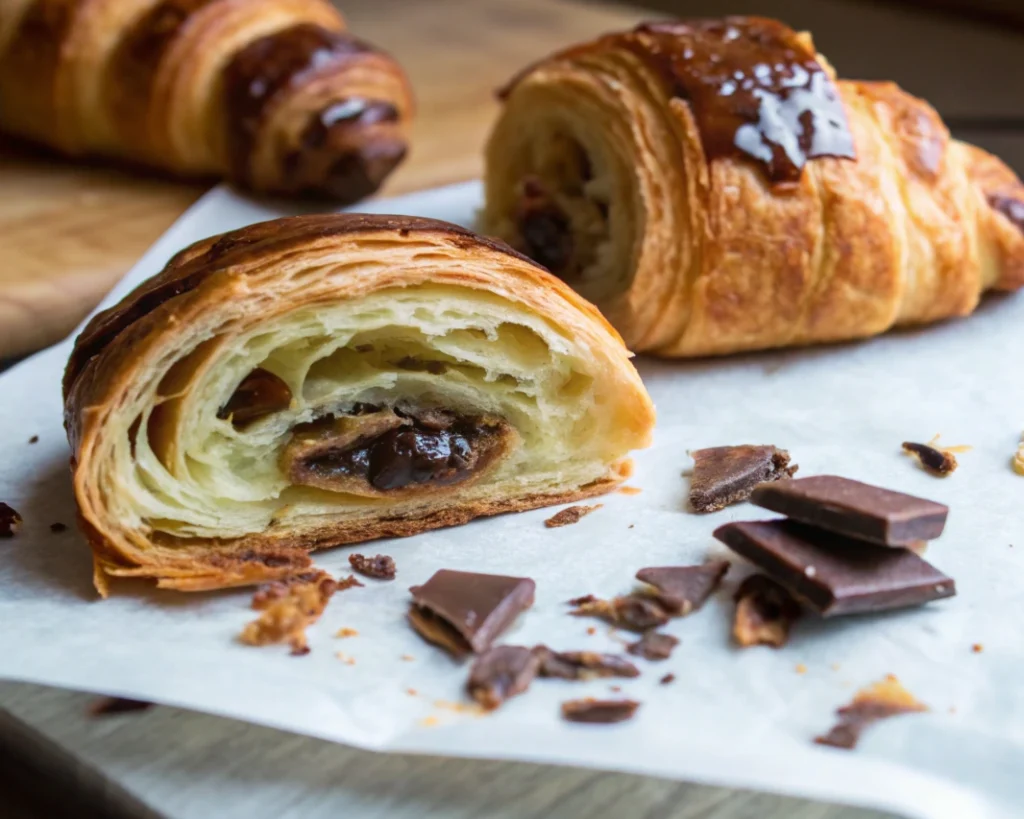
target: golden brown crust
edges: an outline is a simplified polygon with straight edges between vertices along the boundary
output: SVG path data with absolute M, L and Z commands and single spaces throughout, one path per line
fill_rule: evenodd
M 65 415 L 80 522 L 96 558 L 97 588 L 104 592 L 108 576 L 154 577 L 162 588 L 200 590 L 253 583 L 286 576 L 307 567 L 312 550 L 384 537 L 408 536 L 480 517 L 578 500 L 606 492 L 629 477 L 628 449 L 645 445 L 653 422 L 653 409 L 617 335 L 593 307 L 566 286 L 503 244 L 443 222 L 407 217 L 344 214 L 297 217 L 259 224 L 196 243 L 175 256 L 162 273 L 137 288 L 114 307 L 96 316 L 79 335 L 65 373 Z M 554 485 L 544 490 L 499 496 L 459 495 L 484 478 L 413 494 L 400 514 L 388 515 L 387 504 L 371 515 L 323 524 L 275 526 L 240 537 L 177 536 L 142 525 L 124 525 L 107 511 L 120 485 L 109 454 L 117 436 L 128 435 L 133 460 L 138 426 L 125 428 L 122 406 L 137 398 L 144 379 L 159 381 L 158 395 L 146 428 L 153 455 L 166 464 L 172 461 L 181 432 L 182 414 L 196 376 L 216 364 L 228 344 L 223 334 L 182 348 L 190 351 L 176 360 L 168 354 L 194 335 L 196 328 L 225 305 L 249 301 L 263 306 L 244 313 L 256 325 L 310 304 L 356 300 L 380 289 L 421 285 L 438 282 L 498 294 L 566 327 L 567 333 L 606 360 L 617 404 L 614 428 L 630 443 L 606 464 L 604 474 L 581 485 Z M 403 259 L 392 268 L 375 266 L 372 276 L 347 270 L 341 262 L 352 252 L 375 261 L 392 253 Z M 418 248 L 437 268 L 416 266 Z M 338 272 L 322 260 L 331 258 Z M 388 503 L 398 504 L 400 491 Z
M 771 21 L 729 17 L 719 23 L 675 24 L 608 36 L 561 52 L 523 71 L 503 92 L 505 109 L 487 147 L 485 229 L 519 247 L 559 247 L 557 232 L 565 222 L 579 247 L 601 246 L 595 258 L 574 259 L 582 269 L 555 270 L 601 308 L 633 349 L 674 358 L 868 337 L 891 328 L 969 314 L 987 288 L 1014 289 L 1024 284 L 1024 188 L 1010 169 L 984 151 L 954 141 L 933 108 L 890 83 L 839 81 L 805 35 L 782 32 Z M 743 87 L 763 81 L 744 60 L 782 43 L 797 43 L 779 58 L 787 79 L 818 75 L 805 86 L 819 97 L 800 110 L 786 110 L 794 98 L 776 88 L 783 123 L 774 129 L 742 107 Z M 521 209 L 526 185 L 546 191 L 556 210 L 546 223 L 528 225 Z M 712 52 L 750 73 L 720 78 L 710 60 L 697 77 L 686 75 L 688 63 Z M 760 128 L 760 140 L 743 152 L 737 127 Z M 833 127 L 817 155 L 812 149 L 821 133 L 823 110 Z M 740 34 L 713 42 L 730 25 Z M 802 129 L 808 120 L 816 122 L 814 140 Z M 844 154 L 846 136 L 853 143 L 855 160 Z M 709 103 L 702 83 L 720 92 Z M 777 146 L 799 141 L 785 157 Z
M 400 67 L 387 55 L 347 34 L 342 18 L 327 0 L 11 0 L 0 5 L 0 127 L 74 155 L 99 155 L 153 166 L 185 177 L 225 177 L 246 188 L 286 195 L 312 194 L 352 203 L 374 191 L 405 155 L 413 106 L 409 84 Z

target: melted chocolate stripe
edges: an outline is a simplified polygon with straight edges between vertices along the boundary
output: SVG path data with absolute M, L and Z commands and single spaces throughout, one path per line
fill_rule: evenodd
M 322 69 L 338 60 L 375 50 L 346 33 L 334 32 L 314 24 L 299 24 L 256 40 L 236 53 L 224 71 L 229 153 L 235 175 L 242 179 L 247 177 L 250 160 L 260 128 L 270 108 L 272 100 L 281 92 L 298 84 L 306 74 Z

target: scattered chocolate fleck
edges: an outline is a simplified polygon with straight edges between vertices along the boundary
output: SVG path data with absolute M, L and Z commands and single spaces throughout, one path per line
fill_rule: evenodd
M 674 681 L 676 677 L 675 674 L 670 672 L 662 677 L 658 682 L 663 685 L 668 684 Z
M 486 709 L 493 710 L 507 699 L 523 692 L 527 689 L 540 669 L 541 657 L 537 652 L 523 646 L 499 646 L 490 649 L 478 657 L 471 668 L 467 684 L 467 690 L 471 697 Z
M 621 686 L 615 685 L 611 685 L 613 686 L 609 686 L 609 690 L 614 693 L 620 693 L 622 690 Z
M 903 442 L 902 447 L 905 452 L 916 457 L 923 468 L 927 471 L 940 476 L 945 476 L 956 470 L 958 463 L 954 454 L 946 450 L 941 450 L 925 444 L 909 442 Z
M 594 505 L 577 505 L 566 508 L 558 512 L 550 518 L 544 521 L 546 527 L 551 528 L 557 528 L 577 523 L 581 518 L 602 507 L 602 504 Z
M 128 698 L 107 696 L 94 700 L 90 705 L 88 711 L 91 716 L 103 716 L 147 710 L 155 705 L 152 702 Z
M 310 647 L 306 644 L 294 644 L 290 652 L 291 656 L 304 656 L 310 653 L 311 651 Z
M 20 527 L 22 519 L 19 513 L 6 503 L 0 502 L 0 538 L 10 538 L 14 536 Z
M 60 522 L 55 522 L 50 524 L 50 528 L 51 532 L 56 533 L 61 533 L 67 530 L 67 526 Z
M 337 638 L 348 638 L 358 636 L 359 633 L 356 629 L 348 627 L 342 627 L 333 635 Z
M 245 644 L 257 646 L 285 642 L 290 643 L 294 655 L 308 654 L 305 631 L 306 627 L 317 621 L 335 592 L 340 586 L 330 575 L 321 570 L 310 570 L 285 579 L 260 586 L 252 598 L 252 608 L 262 612 L 259 618 L 246 625 L 239 638 Z
M 640 703 L 632 700 L 599 700 L 588 698 L 563 702 L 561 708 L 563 718 L 569 721 L 576 722 L 598 724 L 609 724 L 624 721 L 633 717 Z
M 983 650 L 983 645 L 979 643 L 974 643 L 971 648 L 973 653 L 981 653 Z
M 646 595 L 632 594 L 615 598 L 610 601 L 597 599 L 583 603 L 569 613 L 575 616 L 592 616 L 599 617 L 615 625 L 636 631 L 643 631 L 661 626 L 668 622 L 669 616 L 656 600 Z
M 678 638 L 667 634 L 648 631 L 643 634 L 641 639 L 627 646 L 627 652 L 651 661 L 667 660 L 679 642 Z
M 655 597 L 660 606 L 671 614 L 678 616 L 688 614 L 702 606 L 719 585 L 729 568 L 729 562 L 725 560 L 717 560 L 701 565 L 690 566 L 650 567 L 639 570 L 636 575 L 637 579 L 657 589 Z
M 783 646 L 787 641 L 791 625 L 801 614 L 800 606 L 787 590 L 765 575 L 755 574 L 745 579 L 735 594 L 736 608 L 733 633 L 738 644 L 743 647 L 758 645 Z
M 598 601 L 598 598 L 592 594 L 588 594 L 583 596 L 577 597 L 569 600 L 566 604 L 577 607 Z
M 595 635 L 597 630 L 595 626 L 591 626 L 586 629 L 586 633 L 591 636 Z
M 395 561 L 389 556 L 379 554 L 371 558 L 357 553 L 349 556 L 348 560 L 353 570 L 368 577 L 379 579 L 392 580 L 396 575 Z
M 28 443 L 30 444 L 34 444 L 38 442 L 39 441 L 39 437 L 38 435 L 34 435 L 29 438 Z
M 692 509 L 699 513 L 713 512 L 747 499 L 758 484 L 792 477 L 799 467 L 790 464 L 790 454 L 773 446 L 742 445 L 708 448 L 691 453 L 695 463 L 691 477 L 689 498 Z
M 338 581 L 336 591 L 342 591 L 356 587 L 364 587 L 365 585 L 358 580 L 354 575 L 349 575 L 348 577 L 342 580 Z
M 837 710 L 839 721 L 827 734 L 815 738 L 816 743 L 844 749 L 854 749 L 862 731 L 879 720 L 902 714 L 927 711 L 928 707 L 916 699 L 901 685 L 896 677 L 890 674 L 881 681 L 859 691 L 850 704 Z
M 640 673 L 636 666 L 621 656 L 587 651 L 556 652 L 544 646 L 537 646 L 534 650 L 540 661 L 539 676 L 569 680 L 586 680 L 609 677 L 637 677 Z

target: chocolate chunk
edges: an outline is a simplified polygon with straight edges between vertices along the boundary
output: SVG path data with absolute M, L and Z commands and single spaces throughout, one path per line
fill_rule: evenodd
M 147 710 L 155 705 L 151 702 L 142 700 L 120 697 L 100 697 L 89 705 L 89 715 L 94 716 L 105 716 Z
M 348 559 L 352 569 L 359 573 L 372 578 L 391 580 L 396 577 L 396 568 L 394 560 L 389 556 L 379 554 L 370 559 L 361 554 L 351 554 Z
M 762 645 L 781 647 L 787 642 L 791 625 L 800 617 L 801 610 L 799 605 L 785 588 L 764 575 L 756 574 L 745 579 L 735 594 L 736 607 L 733 632 L 736 642 L 743 647 Z
M 679 643 L 678 638 L 667 634 L 650 631 L 643 633 L 641 639 L 627 646 L 627 651 L 634 655 L 640 656 L 647 660 L 654 661 L 668 659 L 674 649 Z
M 11 538 L 16 534 L 22 522 L 22 519 L 19 513 L 6 503 L 0 502 L 0 538 Z
M 858 692 L 850 704 L 837 710 L 839 718 L 837 723 L 827 734 L 815 738 L 816 743 L 844 749 L 854 748 L 863 730 L 880 720 L 902 714 L 927 711 L 928 707 L 920 702 L 905 689 L 894 675 L 888 675 L 885 679 Z
M 661 607 L 673 615 L 682 616 L 699 609 L 719 585 L 730 565 L 728 561 L 719 560 L 696 566 L 650 567 L 639 570 L 636 575 L 637 579 L 654 587 L 658 593 L 656 598 Z
M 576 616 L 593 616 L 600 617 L 615 625 L 638 631 L 642 631 L 663 625 L 668 622 L 669 616 L 658 602 L 646 595 L 634 594 L 617 597 L 610 601 L 595 598 L 582 603 L 569 614 Z
M 217 414 L 218 419 L 229 420 L 237 428 L 242 428 L 255 421 L 268 415 L 288 409 L 292 401 L 292 393 L 286 382 L 276 375 L 262 368 L 256 368 L 246 376 L 236 388 L 229 400 L 220 409 Z
M 948 514 L 947 506 L 910 495 L 835 476 L 823 475 L 758 486 L 750 499 L 754 504 L 786 515 L 795 520 L 837 533 L 883 545 L 905 547 L 936 538 L 942 534 Z
M 602 504 L 594 505 L 578 505 L 569 507 L 561 510 L 544 522 L 546 527 L 551 528 L 556 528 L 577 523 L 581 519 L 592 512 L 602 507 Z
M 554 652 L 543 645 L 533 649 L 540 659 L 539 676 L 571 680 L 586 680 L 610 677 L 637 677 L 640 673 L 636 666 L 621 656 L 596 652 L 582 651 Z
M 942 450 L 926 444 L 904 442 L 901 447 L 905 452 L 916 457 L 924 469 L 936 475 L 945 476 L 956 470 L 958 463 L 953 453 L 947 450 Z
M 439 569 L 425 584 L 409 589 L 414 599 L 408 615 L 411 626 L 425 639 L 444 648 L 458 658 L 471 653 L 483 653 L 520 613 L 533 605 L 535 584 L 531 579 Z
M 691 453 L 695 463 L 691 478 L 689 500 L 693 510 L 700 513 L 714 512 L 732 504 L 747 500 L 757 484 L 791 477 L 799 468 L 795 465 L 790 466 L 790 454 L 773 446 L 740 445 L 702 449 Z
M 811 527 L 796 522 L 776 520 L 727 524 L 716 530 L 714 536 L 740 555 L 748 559 L 824 616 L 872 612 L 917 605 L 955 595 L 954 581 L 936 569 L 912 551 L 880 546 Z
M 488 710 L 494 709 L 507 699 L 523 692 L 527 689 L 540 669 L 541 657 L 533 650 L 520 646 L 499 646 L 490 649 L 476 659 L 472 666 L 467 683 L 467 690 L 471 697 Z
M 640 703 L 632 700 L 598 700 L 590 698 L 564 702 L 561 707 L 563 718 L 569 721 L 576 722 L 598 724 L 609 724 L 624 721 L 633 717 Z

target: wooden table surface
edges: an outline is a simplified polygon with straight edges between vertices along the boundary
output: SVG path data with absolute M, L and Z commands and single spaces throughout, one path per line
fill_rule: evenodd
M 100 721 L 85 717 L 88 695 L 12 683 L 0 683 L 0 815 L 14 819 L 58 816 L 205 817 L 446 817 L 660 817 L 667 819 L 868 819 L 878 814 L 801 801 L 624 775 L 526 765 L 375 755 L 269 729 L 167 708 Z M 204 188 L 133 175 L 99 165 L 85 168 L 0 140 L 0 358 L 29 352 L 64 336 Z M 385 195 L 471 178 L 480 173 L 480 148 L 496 109 L 492 90 L 523 64 L 558 47 L 651 15 L 631 8 L 558 0 L 350 0 L 343 4 L 354 30 L 400 56 L 416 87 L 419 109 L 412 156 L 387 184 Z M 1019 58 L 1024 40 L 1012 33 L 849 0 L 731 0 L 730 12 L 773 14 L 813 30 L 820 47 L 845 76 L 892 77 L 936 104 L 960 136 L 990 147 L 1024 172 L 1024 136 L 1014 128 L 1024 114 Z M 648 0 L 650 5 L 684 14 L 721 14 L 720 0 Z M 31 792 L 16 809 L 11 782 Z

